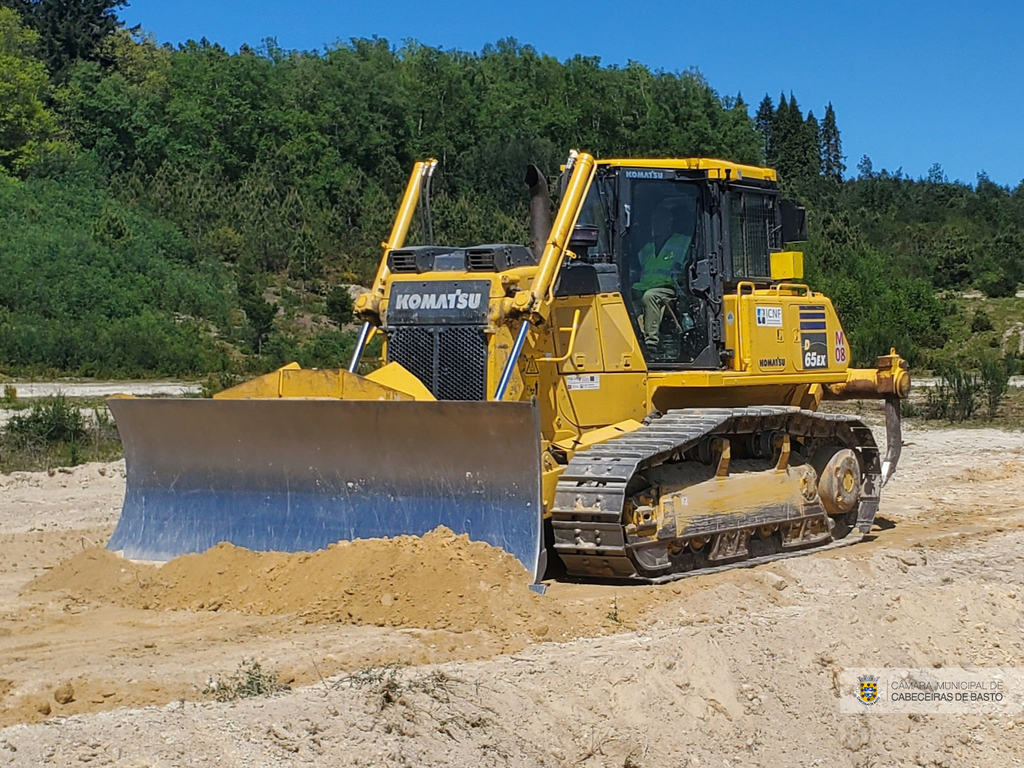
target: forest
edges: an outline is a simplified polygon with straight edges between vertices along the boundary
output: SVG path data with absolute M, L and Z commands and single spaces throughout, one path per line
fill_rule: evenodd
M 831 104 L 806 110 L 788 91 L 750 104 L 740 95 L 719 94 L 698 71 L 655 72 L 637 62 L 619 68 L 582 55 L 561 62 L 514 40 L 502 40 L 473 53 L 359 38 L 313 51 L 283 50 L 271 40 L 232 53 L 205 39 L 171 47 L 121 23 L 117 0 L 0 0 L 0 289 L 0 373 L 18 375 L 147 376 L 248 375 L 295 359 L 304 365 L 338 366 L 352 345 L 350 285 L 370 281 L 410 166 L 429 155 L 441 161 L 433 186 L 434 227 L 439 243 L 526 242 L 528 211 L 523 169 L 531 161 L 553 177 L 571 147 L 603 156 L 707 156 L 776 167 L 784 190 L 807 206 L 811 237 L 804 246 L 810 284 L 833 297 L 859 364 L 894 346 L 918 368 L 936 368 L 962 354 L 960 328 L 985 325 L 954 297 L 973 289 L 991 297 L 1012 297 L 1024 277 L 1024 184 L 1008 189 L 980 174 L 971 183 L 948 180 L 938 164 L 920 179 L 844 157 L 838 118 Z

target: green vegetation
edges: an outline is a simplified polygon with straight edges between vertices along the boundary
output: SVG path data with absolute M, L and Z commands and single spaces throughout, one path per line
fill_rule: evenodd
M 180 232 L 171 223 L 119 202 L 85 173 L 68 172 L 57 177 L 0 184 L 0 250 L 3 254 L 4 279 L 0 283 L 0 358 L 11 371 L 69 371 L 88 376 L 136 376 L 148 373 L 186 374 L 222 367 L 225 353 L 214 344 L 211 332 L 228 326 L 229 316 L 222 297 L 226 279 L 224 267 L 213 261 L 200 262 Z
M 911 416 L 921 415 L 927 420 L 942 420 L 959 423 L 982 417 L 994 422 L 1004 416 L 1017 416 L 1018 391 L 1011 394 L 1010 378 L 1021 371 L 1020 361 L 1013 353 L 1000 358 L 993 353 L 987 353 L 976 362 L 977 371 L 967 369 L 956 363 L 943 363 L 939 371 L 939 379 L 935 385 L 924 390 L 924 407 L 920 412 L 908 400 L 904 415 Z M 1016 424 L 1016 418 L 1008 419 Z M 1007 413 L 1002 413 L 1005 405 Z
M 953 365 L 947 365 L 940 372 L 940 378 L 937 384 L 926 392 L 926 403 L 924 415 L 926 419 L 945 419 L 951 422 L 963 422 L 972 418 L 977 410 L 977 399 L 982 387 L 981 382 L 976 374 Z
M 810 284 L 832 294 L 851 340 L 855 363 L 868 363 L 894 345 L 919 368 L 962 363 L 963 350 L 1005 332 L 1014 320 L 966 312 L 958 293 L 972 288 L 1008 302 L 1024 277 L 1024 188 L 1006 189 L 980 175 L 975 186 L 947 180 L 938 165 L 922 180 L 874 168 L 866 156 L 848 181 L 837 116 L 830 103 L 819 120 L 791 95 L 762 100 L 752 116 L 742 97 L 717 94 L 698 72 L 654 72 L 638 63 L 619 68 L 582 55 L 562 62 L 508 39 L 474 53 L 439 50 L 411 42 L 395 48 L 382 40 L 355 40 L 312 52 L 282 50 L 272 40 L 231 53 L 204 40 L 173 48 L 121 28 L 117 0 L 66 4 L 56 0 L 0 0 L 0 275 L 0 373 L 99 376 L 210 375 L 211 389 L 287 362 L 326 367 L 345 363 L 353 345 L 350 284 L 370 281 L 408 170 L 415 159 L 433 156 L 441 161 L 433 183 L 434 229 L 439 242 L 527 241 L 523 167 L 531 161 L 553 176 L 571 146 L 606 156 L 711 156 L 778 167 L 785 190 L 807 204 L 812 235 L 805 249 Z
M 0 82 L 0 176 L 23 172 L 40 158 L 56 131 L 56 120 L 44 103 L 49 86 L 46 68 L 32 53 L 38 42 L 38 35 L 20 24 L 18 17 L 11 9 L 0 7 L 0 70 L 4 75 Z
M 265 670 L 255 659 L 245 659 L 239 665 L 235 672 L 228 677 L 209 681 L 203 690 L 203 694 L 211 696 L 217 701 L 226 702 L 246 698 L 269 696 L 289 690 L 289 686 L 281 682 L 275 672 Z
M 4 396 L 3 407 L 14 412 L 4 426 L 0 428 L 0 471 L 31 470 L 49 469 L 56 466 L 73 466 L 90 461 L 109 461 L 121 456 L 121 445 L 108 411 L 101 405 L 95 405 L 89 412 L 61 395 L 51 398 L 35 400 L 25 408 L 13 397 Z

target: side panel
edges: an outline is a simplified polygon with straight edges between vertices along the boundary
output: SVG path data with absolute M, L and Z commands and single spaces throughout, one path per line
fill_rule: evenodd
M 540 403 L 545 440 L 554 441 L 576 438 L 583 431 L 632 419 L 641 419 L 649 413 L 646 383 L 646 366 L 620 294 L 610 293 L 584 296 L 559 297 L 553 307 L 551 324 L 540 328 L 529 336 L 519 367 L 524 379 L 525 397 L 536 396 Z M 568 345 L 572 335 L 570 329 L 579 310 L 579 327 L 571 351 Z M 548 358 L 561 358 L 567 354 L 569 358 L 560 362 L 546 362 Z
M 646 364 L 626 307 L 620 294 L 603 294 L 598 297 L 599 317 L 606 370 L 613 372 L 619 371 L 628 372 L 646 370 Z
M 122 515 L 107 547 L 134 559 L 165 560 L 186 553 L 203 551 L 223 541 L 256 550 L 303 551 L 322 549 L 339 540 L 423 534 L 441 525 L 508 551 L 535 574 L 541 549 L 539 410 L 528 403 L 458 402 L 393 402 L 283 399 L 271 400 L 127 399 L 109 400 L 125 448 L 127 487 Z
M 805 381 L 808 374 L 830 376 L 841 381 L 849 363 L 849 345 L 830 300 L 822 295 L 807 296 L 787 294 L 772 290 L 762 290 L 751 294 L 725 296 L 724 302 L 726 347 L 735 352 L 729 363 L 730 370 L 754 376 L 792 375 Z
M 596 296 L 559 298 L 553 308 L 551 315 L 552 332 L 554 336 L 555 357 L 564 357 L 568 351 L 571 334 L 567 329 L 571 328 L 577 309 L 580 313 L 579 328 L 569 358 L 558 364 L 558 370 L 563 373 L 594 373 L 606 370 L 603 354 L 601 333 L 597 308 Z
M 568 414 L 580 427 L 589 428 L 602 427 L 631 419 L 641 420 L 648 415 L 646 373 L 569 374 L 562 378 L 572 405 L 572 412 Z

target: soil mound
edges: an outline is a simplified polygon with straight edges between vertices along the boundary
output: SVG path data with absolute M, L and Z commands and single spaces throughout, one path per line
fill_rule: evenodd
M 87 600 L 110 602 L 145 609 L 235 610 L 256 615 L 293 614 L 310 623 L 334 622 L 448 630 L 462 632 L 484 629 L 505 635 L 526 634 L 535 637 L 564 637 L 581 629 L 578 615 L 573 622 L 558 608 L 529 590 L 530 575 L 515 558 L 501 550 L 440 527 L 422 537 L 406 536 L 338 543 L 325 550 L 309 553 L 255 552 L 223 543 L 201 554 L 181 556 L 161 566 L 133 563 L 103 549 L 85 550 L 34 581 L 26 588 L 33 591 L 67 591 Z M 592 617 L 587 624 L 601 624 Z

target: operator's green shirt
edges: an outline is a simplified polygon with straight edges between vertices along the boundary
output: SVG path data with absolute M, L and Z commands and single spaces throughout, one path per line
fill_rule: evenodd
M 668 238 L 659 252 L 655 253 L 655 246 L 653 242 L 647 243 L 638 254 L 642 272 L 639 281 L 633 285 L 633 289 L 639 292 L 644 292 L 651 289 L 664 287 L 671 288 L 673 284 L 673 274 L 681 269 L 684 257 L 688 249 L 692 238 L 681 234 L 675 233 Z

